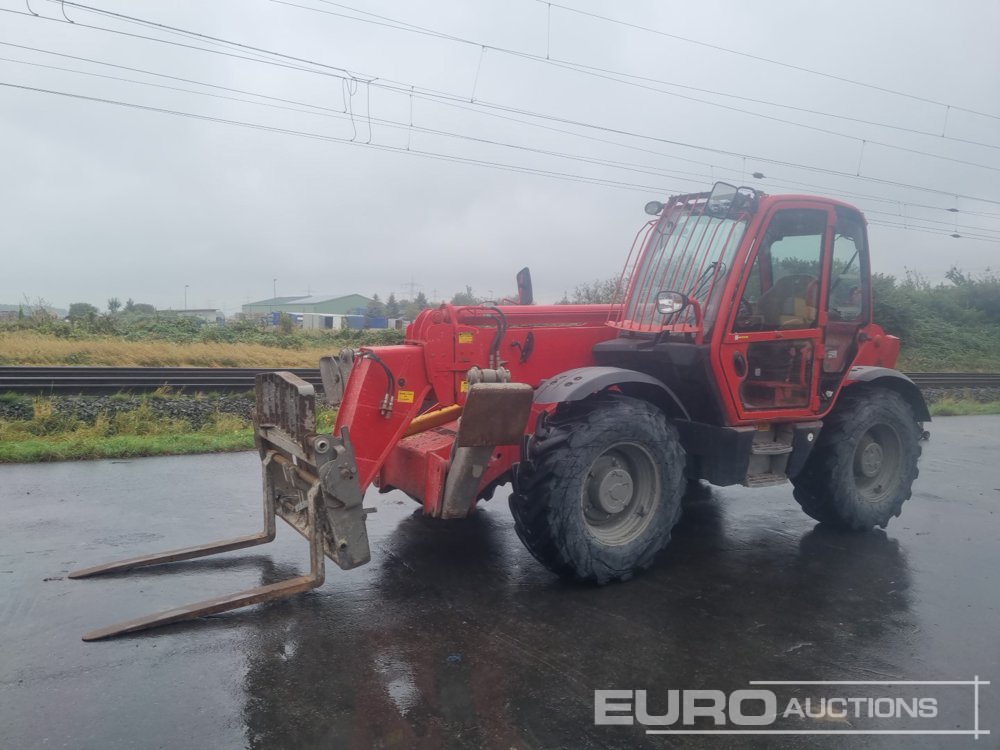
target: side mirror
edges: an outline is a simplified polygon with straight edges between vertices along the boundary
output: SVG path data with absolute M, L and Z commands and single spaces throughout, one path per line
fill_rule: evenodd
M 659 313 L 668 316 L 674 315 L 682 311 L 690 302 L 687 296 L 679 292 L 671 291 L 660 291 L 657 296 L 657 308 Z
M 518 292 L 518 304 L 523 305 L 529 305 L 533 304 L 533 294 L 531 277 L 529 268 L 524 266 L 516 275 L 516 280 Z

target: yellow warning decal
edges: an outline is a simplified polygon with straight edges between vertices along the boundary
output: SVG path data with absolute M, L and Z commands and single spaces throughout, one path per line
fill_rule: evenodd
M 474 334 L 471 332 L 460 332 L 458 335 L 458 344 L 469 344 L 473 343 L 474 338 Z
M 460 384 L 460 392 L 465 393 L 469 391 L 469 382 L 465 380 L 463 380 Z
M 399 390 L 397 396 L 397 400 L 402 403 L 414 403 L 414 391 L 410 390 Z

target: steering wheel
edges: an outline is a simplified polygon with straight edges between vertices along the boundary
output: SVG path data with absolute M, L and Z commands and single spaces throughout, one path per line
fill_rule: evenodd
M 755 313 L 752 304 L 743 297 L 739 303 L 733 331 L 744 332 L 761 330 L 762 324 L 762 319 L 759 315 Z

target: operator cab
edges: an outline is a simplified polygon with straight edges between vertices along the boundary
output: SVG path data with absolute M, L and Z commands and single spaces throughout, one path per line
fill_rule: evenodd
M 650 203 L 645 210 L 656 215 L 636 243 L 625 270 L 622 298 L 615 301 L 608 323 L 621 331 L 619 337 L 595 346 L 597 363 L 634 369 L 661 379 L 690 408 L 692 420 L 717 425 L 749 424 L 763 420 L 816 418 L 826 411 L 856 355 L 872 316 L 865 221 L 856 209 L 833 200 L 799 196 L 767 196 L 753 189 L 717 183 L 711 192 L 676 196 L 665 204 Z

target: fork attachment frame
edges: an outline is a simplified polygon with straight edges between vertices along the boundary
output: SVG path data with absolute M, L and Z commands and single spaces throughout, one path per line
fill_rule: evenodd
M 306 575 L 179 607 L 92 631 L 82 637 L 86 642 L 215 614 L 304 592 L 323 584 L 325 576 L 324 557 L 328 557 L 345 570 L 369 562 L 370 553 L 357 466 L 347 428 L 337 437 L 316 434 L 315 395 L 313 387 L 287 371 L 257 375 L 257 405 L 254 416 L 255 440 L 262 459 L 264 529 L 256 534 L 119 561 L 72 572 L 69 578 L 84 578 L 201 557 L 264 544 L 276 538 L 275 516 L 280 516 L 310 542 L 310 572 Z

